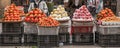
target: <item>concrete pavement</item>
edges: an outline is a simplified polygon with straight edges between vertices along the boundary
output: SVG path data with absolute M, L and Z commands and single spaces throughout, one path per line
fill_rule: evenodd
M 102 47 L 95 45 L 65 45 L 67 46 L 55 47 L 51 47 L 54 48 L 120 48 L 120 47 Z M 0 46 L 0 48 L 17 48 L 15 47 L 20 48 L 32 48 L 32 46 Z M 48 48 L 49 48 L 49 47 L 48 46 Z

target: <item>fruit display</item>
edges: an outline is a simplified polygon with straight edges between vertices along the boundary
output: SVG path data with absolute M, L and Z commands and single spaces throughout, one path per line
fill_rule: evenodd
M 42 12 L 42 11 L 37 8 L 33 9 L 32 11 L 28 12 L 28 13 L 25 18 L 24 21 L 27 22 L 37 23 L 38 22 L 40 18 L 45 17 L 46 17 L 46 14 Z
M 91 14 L 88 10 L 86 6 L 85 5 L 81 6 L 78 10 L 77 8 L 73 14 L 73 16 L 72 20 L 81 21 L 92 21 L 93 19 L 92 15 Z
M 97 14 L 97 20 L 100 20 L 101 21 L 101 25 L 120 25 L 120 18 L 116 16 L 115 15 L 112 11 L 111 9 L 107 8 L 106 8 L 102 10 L 101 9 L 100 13 Z
M 38 23 L 39 26 L 59 26 L 59 22 L 51 17 L 43 17 L 39 19 L 40 21 Z
M 18 10 L 19 8 L 19 14 L 20 12 L 21 16 L 25 14 L 24 11 L 24 7 L 22 6 L 17 6 Z
M 120 18 L 115 16 L 111 17 L 107 17 L 101 20 L 101 21 L 110 22 L 120 22 Z
M 53 10 L 50 15 L 52 17 L 57 20 L 69 20 L 70 19 L 67 13 L 64 8 L 64 6 L 63 8 L 60 4 L 57 8 L 58 9 L 53 9 Z
M 120 25 L 120 18 L 115 16 L 111 16 L 113 17 L 107 17 L 101 20 L 103 26 L 104 25 Z
M 7 6 L 6 10 L 5 8 L 4 17 L 4 21 L 7 22 L 12 22 L 21 21 L 21 17 L 20 16 L 25 13 L 24 12 L 24 11 L 18 9 L 20 8 L 16 8 L 18 7 L 14 4 L 9 5 L 11 6 Z
M 112 12 L 112 10 L 108 8 L 106 8 L 102 10 L 97 14 L 97 20 L 101 20 L 107 17 L 111 17 L 116 15 Z

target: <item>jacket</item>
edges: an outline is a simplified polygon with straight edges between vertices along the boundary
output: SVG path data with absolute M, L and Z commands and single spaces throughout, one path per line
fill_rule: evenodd
M 79 6 L 75 6 L 75 0 L 69 0 L 68 5 L 68 7 L 73 8 L 80 8 L 78 7 L 82 6 L 82 0 L 79 0 L 78 5 Z
M 40 1 L 38 4 L 38 8 L 44 12 L 44 13 L 48 13 L 48 9 L 47 5 L 45 1 Z M 28 9 L 28 12 L 35 8 L 35 3 L 37 2 L 31 2 Z

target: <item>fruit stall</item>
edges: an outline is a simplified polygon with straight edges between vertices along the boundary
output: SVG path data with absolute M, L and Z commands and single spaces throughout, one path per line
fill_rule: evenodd
M 119 40 L 120 33 L 120 29 L 119 22 L 120 24 L 119 20 L 120 22 L 120 18 L 115 15 L 111 9 L 107 8 L 104 9 L 99 12 L 101 13 L 98 13 L 97 18 L 98 22 L 97 26 L 96 39 L 96 43 L 99 45 L 104 47 L 105 46 L 120 46 L 119 43 L 118 39 Z
M 41 9 L 37 8 L 35 8 L 30 11 L 26 13 L 24 11 L 24 7 L 22 6 L 18 6 L 14 4 L 12 4 L 8 6 L 7 5 L 5 9 L 3 9 L 3 13 L 0 14 L 0 21 L 2 28 L 0 36 L 0 46 L 37 46 L 38 48 L 42 48 L 49 47 L 47 48 L 53 47 L 57 47 L 65 45 L 92 45 L 96 44 L 103 47 L 110 46 L 114 47 L 119 46 L 120 46 L 119 35 L 120 37 L 120 17 L 118 17 L 115 15 L 115 11 L 112 11 L 115 9 L 106 8 L 102 9 L 96 16 L 98 18 L 94 18 L 90 11 L 89 11 L 87 6 L 86 5 L 82 5 L 80 8 L 76 9 L 75 10 L 72 14 L 73 14 L 73 17 L 71 19 L 67 12 L 65 7 L 63 5 L 59 5 L 54 8 L 52 7 L 50 10 L 50 11 L 49 15 L 46 15 Z M 96 32 L 94 32 L 94 29 L 96 29 Z M 50 6 L 53 5 L 52 3 Z M 2 14 L 4 15 L 1 15 Z M 97 28 L 94 28 L 95 27 Z
M 93 44 L 93 24 L 94 26 L 93 22 L 93 18 L 89 11 L 88 10 L 86 6 L 86 5 L 81 6 L 78 10 L 77 8 L 73 14 L 72 22 L 71 29 L 71 33 L 73 37 L 72 36 L 73 42 L 73 44 Z
M 58 21 L 59 21 L 60 25 L 59 26 L 59 35 L 60 43 L 69 44 L 69 38 L 70 30 L 71 22 L 70 18 L 67 13 L 68 12 L 64 10 L 66 9 L 62 6 L 60 4 L 55 10 L 54 8 L 50 15 L 52 17 Z
M 24 37 L 25 35 L 24 39 L 27 39 L 25 41 L 26 45 L 36 45 L 37 43 L 37 36 L 38 34 L 37 25 L 36 25 L 38 21 L 39 23 L 39 19 L 45 17 L 46 17 L 45 13 L 44 13 L 40 10 L 37 8 L 34 9 L 30 11 L 23 17 L 24 19 L 24 24 L 23 22 L 24 28 Z
M 9 7 L 8 5 L 4 11 L 4 15 L 0 22 L 2 23 L 2 31 L 1 36 L 2 40 L 1 38 L 1 44 L 0 45 L 21 45 L 22 43 L 21 38 L 22 40 L 22 35 L 23 29 L 22 31 L 23 27 L 21 17 L 21 15 L 25 14 L 24 13 L 23 9 L 22 11 L 20 7 L 15 5 L 16 4 L 11 4 Z

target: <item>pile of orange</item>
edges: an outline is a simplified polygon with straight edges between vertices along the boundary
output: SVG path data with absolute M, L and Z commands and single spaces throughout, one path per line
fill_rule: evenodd
M 24 11 L 20 10 L 18 9 L 20 8 L 16 8 L 18 7 L 14 4 L 11 4 L 11 5 L 7 7 L 4 13 L 4 21 L 10 22 L 15 21 L 21 21 L 21 17 L 20 19 L 21 14 L 24 14 Z
M 43 17 L 39 19 L 40 21 L 38 23 L 39 26 L 59 26 L 59 22 L 51 17 Z
M 116 15 L 112 12 L 112 10 L 108 8 L 106 8 L 102 10 L 97 14 L 97 20 L 101 20 L 107 17 L 112 17 Z
M 26 17 L 25 18 L 25 22 L 37 23 L 39 20 L 40 22 L 39 18 L 44 17 L 46 17 L 46 14 L 41 11 L 40 9 L 36 8 L 27 13 Z

